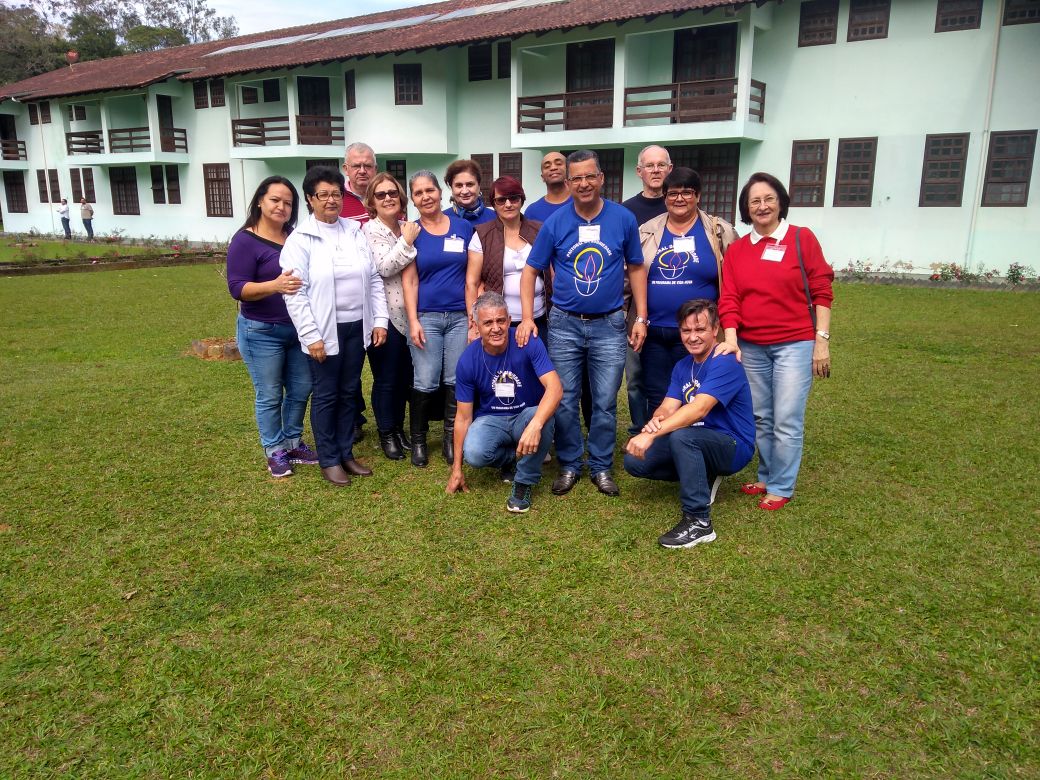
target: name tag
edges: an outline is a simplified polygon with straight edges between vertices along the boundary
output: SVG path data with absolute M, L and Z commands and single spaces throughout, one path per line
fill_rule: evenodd
M 779 262 L 783 260 L 786 249 L 786 245 L 776 244 L 770 244 L 765 247 L 761 259 L 766 261 L 775 262 Z
M 690 237 L 676 237 L 673 241 L 672 248 L 674 253 L 686 253 L 691 255 L 696 263 L 698 261 L 695 255 L 695 240 Z
M 526 261 L 520 255 L 515 255 L 513 259 L 513 264 L 516 271 L 522 271 L 526 265 Z
M 333 264 L 337 267 L 348 267 L 355 264 L 355 254 L 341 249 L 336 249 L 333 254 Z
M 446 237 L 444 241 L 444 252 L 453 253 L 462 253 L 464 250 L 464 242 L 462 238 L 453 236 L 451 237 Z
M 579 242 L 598 242 L 600 239 L 600 225 L 580 225 L 578 231 L 578 236 Z
M 502 399 L 513 399 L 515 396 L 515 383 L 509 382 L 499 382 L 494 384 L 494 391 L 497 398 Z

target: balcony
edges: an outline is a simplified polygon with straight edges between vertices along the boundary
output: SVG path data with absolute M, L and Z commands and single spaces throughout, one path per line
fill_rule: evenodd
M 26 145 L 24 141 L 14 140 L 0 140 L 0 159 L 7 161 L 27 161 L 27 156 Z
M 109 149 L 112 154 L 123 153 L 146 152 L 151 150 L 151 146 L 148 127 L 137 127 L 114 130 L 110 130 L 108 134 Z
M 79 131 L 79 132 L 66 132 L 67 155 L 90 154 L 100 155 L 105 153 L 102 131 Z
M 704 122 L 733 121 L 737 118 L 737 78 L 682 82 L 625 89 L 624 122 L 626 127 L 636 124 L 678 124 Z M 763 122 L 766 84 L 752 79 L 748 117 L 750 121 Z
M 342 146 L 344 141 L 344 122 L 342 118 L 327 116 L 302 116 L 297 116 L 297 128 L 298 144 L 303 145 L 329 145 Z
M 233 146 L 238 147 L 263 146 L 261 147 L 290 145 L 290 118 L 286 116 L 232 120 Z M 338 117 L 301 115 L 296 117 L 297 145 L 304 146 L 341 146 L 345 138 L 343 118 Z
M 605 128 L 612 126 L 612 113 L 613 89 L 598 89 L 518 98 L 518 132 L 528 130 L 537 132 Z
M 188 153 L 187 133 L 185 129 L 179 128 L 160 128 L 160 147 L 162 152 L 179 153 Z

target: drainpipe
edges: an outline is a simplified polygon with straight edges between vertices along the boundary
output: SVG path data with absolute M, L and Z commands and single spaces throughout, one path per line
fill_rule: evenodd
M 52 206 L 51 200 L 52 196 L 49 191 L 50 187 L 49 167 L 47 155 L 47 145 L 45 137 L 44 124 L 41 116 L 41 121 L 38 125 L 43 157 L 44 171 L 48 196 L 48 201 L 51 232 L 56 233 L 55 216 L 55 212 Z M 27 189 L 27 201 L 29 200 L 28 195 L 28 186 Z M 52 114 L 52 123 L 53 121 L 53 112 Z
M 989 141 L 999 48 L 1004 10 L 1005 0 L 999 0 L 997 9 L 996 22 L 996 30 L 994 39 L 989 82 L 982 135 L 982 146 L 980 150 L 975 192 L 969 225 L 968 239 L 963 262 L 964 267 L 968 268 L 972 258 L 975 242 L 975 236 L 983 191 L 986 166 L 989 148 Z

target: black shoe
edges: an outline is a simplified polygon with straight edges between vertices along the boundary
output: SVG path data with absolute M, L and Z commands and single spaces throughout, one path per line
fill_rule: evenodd
M 400 448 L 405 451 L 411 451 L 412 447 L 411 441 L 402 427 L 397 427 L 393 432 L 394 435 Z
M 429 408 L 431 398 L 436 396 L 436 393 L 426 393 L 413 389 L 410 404 L 411 454 L 411 462 L 413 466 L 422 468 L 428 466 L 427 429 Z
M 590 480 L 595 484 L 599 492 L 612 497 L 616 497 L 620 495 L 619 489 L 612 477 L 609 471 L 603 471 L 590 475 Z
M 508 512 L 517 513 L 524 513 L 528 512 L 532 504 L 532 486 L 514 482 L 511 494 L 506 504 Z
M 378 431 L 379 442 L 385 457 L 391 460 L 401 460 L 405 457 L 404 452 L 399 443 L 395 431 Z
M 413 466 L 424 468 L 428 466 L 428 451 L 426 437 L 425 433 L 417 433 L 413 432 L 412 439 L 411 462 Z
M 360 425 L 355 425 L 353 432 L 353 440 L 355 443 L 363 441 L 366 435 L 364 428 Z
M 444 418 L 443 426 L 442 453 L 445 460 L 448 464 L 454 464 L 454 427 L 457 410 L 457 406 L 454 385 L 445 387 Z
M 500 480 L 505 483 L 510 484 L 514 482 L 516 470 L 516 462 L 515 459 L 506 464 L 499 469 Z
M 579 480 L 580 476 L 578 472 L 567 470 L 560 472 L 554 481 L 551 488 L 552 493 L 556 495 L 563 495 L 569 492 Z
M 684 511 L 681 521 L 665 534 L 659 537 L 658 542 L 661 546 L 670 549 L 687 548 L 702 543 L 713 542 L 716 538 L 710 518 L 698 518 Z

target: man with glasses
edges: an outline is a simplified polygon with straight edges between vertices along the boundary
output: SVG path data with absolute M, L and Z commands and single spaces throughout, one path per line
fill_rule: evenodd
M 573 202 L 550 217 L 536 238 L 521 279 L 522 321 L 516 332 L 517 345 L 524 347 L 537 330 L 533 318 L 536 275 L 551 266 L 554 272 L 553 303 L 548 320 L 548 345 L 550 357 L 563 382 L 564 396 L 556 417 L 556 447 L 561 469 L 551 489 L 557 496 L 570 492 L 580 477 L 585 449 L 578 412 L 582 369 L 588 365 L 593 409 L 588 439 L 588 463 L 591 479 L 601 493 L 614 497 L 620 493 L 611 473 L 616 438 L 617 402 L 627 345 L 639 350 L 646 335 L 646 276 L 635 217 L 628 210 L 602 197 L 603 175 L 596 152 L 581 149 L 568 157 L 568 176 Z M 625 316 L 622 310 L 625 273 L 631 284 L 636 318 L 630 338 L 626 340 Z
M 355 142 L 346 147 L 343 169 L 347 180 L 347 189 L 344 195 L 340 216 L 354 220 L 360 226 L 369 221 L 369 213 L 363 202 L 369 182 L 376 172 L 376 158 L 373 149 L 363 142 Z

